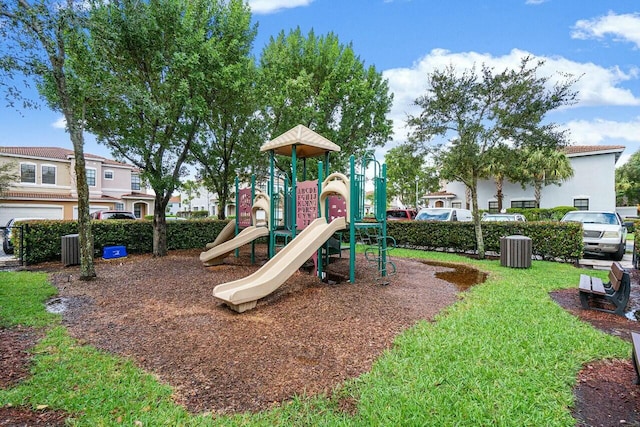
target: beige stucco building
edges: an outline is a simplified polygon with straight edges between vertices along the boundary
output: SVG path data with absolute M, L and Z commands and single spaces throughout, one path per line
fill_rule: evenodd
M 11 163 L 11 168 L 17 179 L 6 194 L 0 197 L 0 225 L 4 225 L 11 218 L 77 219 L 77 196 L 74 155 L 72 150 L 54 147 L 0 147 L 0 164 Z M 141 183 L 139 170 L 133 166 L 95 155 L 85 153 L 86 172 L 90 195 L 90 212 L 110 209 L 131 211 L 139 218 L 153 214 L 154 198 Z

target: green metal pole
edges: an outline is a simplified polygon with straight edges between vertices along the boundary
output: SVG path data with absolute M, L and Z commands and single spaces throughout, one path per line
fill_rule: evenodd
M 355 283 L 356 246 L 356 227 L 354 219 L 358 204 L 358 195 L 356 189 L 355 162 L 355 158 L 352 154 L 350 157 L 350 212 L 349 219 L 350 237 L 350 274 L 349 279 L 350 283 Z
M 318 190 L 318 196 L 317 200 L 318 202 L 317 207 L 318 217 L 326 217 L 326 212 L 321 212 L 320 197 L 322 191 L 323 173 L 323 165 L 321 161 L 318 164 L 318 180 L 317 184 Z M 323 254 L 323 250 L 324 245 L 321 245 L 316 254 L 317 258 L 318 266 L 317 275 L 323 280 L 323 263 L 324 259 Z
M 381 253 L 382 271 L 382 277 L 386 277 L 387 273 L 386 269 L 387 263 L 387 225 L 386 212 L 382 217 L 382 244 L 381 248 L 382 254 Z M 386 176 L 387 172 L 386 168 L 386 164 L 382 164 L 382 174 L 380 182 L 380 193 L 379 197 L 380 197 L 378 206 L 384 209 L 386 206 Z
M 255 175 L 251 175 L 251 201 L 252 205 L 255 198 Z M 255 262 L 255 241 L 254 239 L 251 243 L 251 264 L 253 265 Z M 251 209 L 253 210 L 253 206 Z M 255 224 L 251 224 L 254 225 L 255 227 Z
M 268 225 L 269 229 L 269 234 L 268 255 L 271 259 L 275 254 L 275 235 L 274 233 L 276 224 L 275 217 L 275 198 L 276 200 L 274 189 L 275 174 L 274 173 L 275 164 L 274 157 L 274 152 L 272 149 L 270 152 L 270 179 L 269 188 L 270 208 Z
M 239 179 L 237 175 L 235 178 L 235 197 L 236 201 L 235 206 L 235 235 L 237 236 L 239 233 L 239 200 L 240 202 L 239 193 Z M 239 248 L 237 248 L 234 252 L 236 258 L 239 257 Z
M 292 160 L 291 193 L 291 220 L 292 230 L 291 228 L 292 240 L 296 235 L 296 226 L 297 228 L 296 219 L 297 206 L 296 193 L 296 189 L 297 185 L 296 181 L 297 177 L 297 158 L 296 147 L 295 143 L 292 147 Z

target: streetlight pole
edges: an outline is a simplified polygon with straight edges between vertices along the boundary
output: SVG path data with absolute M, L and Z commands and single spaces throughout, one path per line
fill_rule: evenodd
M 419 178 L 420 177 L 416 176 L 415 181 L 415 205 L 416 211 L 418 208 L 418 184 Z

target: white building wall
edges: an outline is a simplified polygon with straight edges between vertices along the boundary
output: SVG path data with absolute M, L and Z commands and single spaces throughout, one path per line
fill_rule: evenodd
M 465 197 L 466 193 L 466 186 L 461 182 L 453 182 L 447 184 L 446 189 L 447 192 L 455 194 L 458 197 L 446 199 L 439 199 L 443 202 L 443 207 L 452 207 L 454 203 L 460 203 L 460 208 L 467 209 Z M 434 207 L 438 199 L 432 199 L 429 203 L 429 207 Z M 477 200 L 481 200 L 480 198 Z M 468 208 L 471 209 L 471 207 Z
M 574 199 L 589 199 L 589 210 L 615 210 L 616 206 L 615 193 L 615 153 L 591 155 L 570 156 L 569 159 L 574 170 L 574 176 L 560 185 L 551 185 L 543 187 L 540 203 L 542 208 L 551 208 L 559 206 L 574 206 Z M 535 200 L 533 187 L 528 186 L 524 189 L 518 184 L 505 182 L 503 188 L 503 208 L 510 208 L 512 201 Z M 479 209 L 487 210 L 491 201 L 496 201 L 496 189 L 494 180 L 482 180 L 478 186 L 478 199 Z M 458 198 L 452 201 L 463 201 L 462 207 L 465 207 L 464 201 L 465 187 L 461 182 L 453 182 L 446 185 L 446 191 L 456 194 Z

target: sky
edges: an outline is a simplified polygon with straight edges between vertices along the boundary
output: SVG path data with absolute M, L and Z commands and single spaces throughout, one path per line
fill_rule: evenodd
M 622 145 L 626 147 L 617 167 L 627 161 L 630 155 L 640 150 L 640 2 L 627 0 L 355 0 L 250 0 L 254 23 L 258 23 L 258 34 L 254 43 L 254 54 L 257 58 L 272 36 L 300 27 L 304 34 L 313 29 L 316 35 L 336 34 L 342 44 L 350 44 L 366 66 L 374 66 L 387 81 L 395 100 L 388 117 L 394 122 L 392 140 L 376 154 L 381 157 L 390 148 L 406 140 L 408 130 L 405 126 L 406 117 L 420 112 L 413 105 L 414 100 L 425 93 L 427 77 L 434 70 L 452 66 L 460 71 L 484 64 L 500 72 L 507 68 L 516 68 L 524 56 L 546 61 L 539 74 L 551 77 L 551 84 L 564 72 L 580 78 L 572 88 L 578 92 L 578 102 L 549 113 L 545 119 L 568 131 L 573 145 Z M 44 102 L 39 110 L 18 110 L 0 106 L 0 146 L 53 146 L 73 149 L 61 114 L 48 110 Z M 88 134 L 84 152 L 110 157 L 109 151 Z

